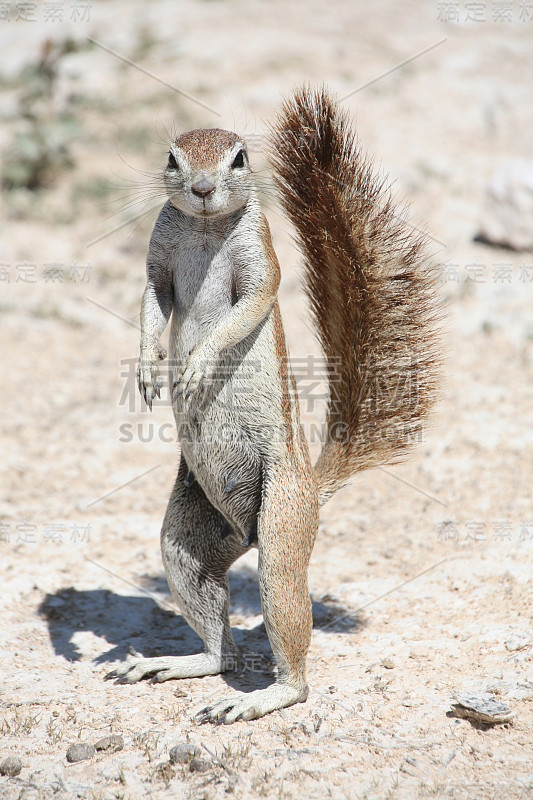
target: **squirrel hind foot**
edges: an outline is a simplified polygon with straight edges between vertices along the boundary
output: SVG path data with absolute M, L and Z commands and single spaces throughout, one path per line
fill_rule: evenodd
M 248 693 L 235 694 L 202 709 L 196 717 L 199 724 L 203 724 L 208 722 L 216 724 L 231 724 L 240 720 L 247 721 L 259 718 L 274 711 L 305 701 L 308 691 L 305 685 L 297 687 L 277 682 L 268 687 Z

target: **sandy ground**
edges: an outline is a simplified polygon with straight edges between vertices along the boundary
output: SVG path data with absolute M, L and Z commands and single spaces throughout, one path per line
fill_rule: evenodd
M 533 633 L 531 616 L 533 529 L 531 449 L 533 318 L 533 256 L 474 243 L 482 217 L 486 184 L 493 171 L 515 157 L 533 159 L 532 51 L 533 9 L 528 3 L 316 2 L 130 2 L 56 3 L 12 5 L 0 23 L 1 132 L 5 188 L 0 261 L 2 320 L 2 662 L 0 758 L 17 754 L 23 763 L 18 777 L 0 777 L 1 798 L 217 798 L 225 796 L 280 798 L 520 798 L 533 796 Z M 138 349 L 138 317 L 148 236 L 161 198 L 150 179 L 164 165 L 167 131 L 217 125 L 249 135 L 257 170 L 265 170 L 260 136 L 283 94 L 302 81 L 325 82 L 346 99 L 364 143 L 412 206 L 412 223 L 430 231 L 450 314 L 445 336 L 446 383 L 436 419 L 409 463 L 364 474 L 326 505 L 309 573 L 316 623 L 308 664 L 311 691 L 308 703 L 230 727 L 196 726 L 193 715 L 211 699 L 269 683 L 273 664 L 260 613 L 254 553 L 232 569 L 232 625 L 248 660 L 242 675 L 118 687 L 102 678 L 132 648 L 146 655 L 197 652 L 201 644 L 174 609 L 163 574 L 157 537 L 179 458 L 168 402 L 143 410 L 132 380 Z M 316 349 L 299 283 L 298 257 L 264 172 L 260 172 L 266 209 L 284 274 L 280 297 L 292 357 L 299 366 L 306 429 L 310 436 L 321 416 L 321 391 L 301 366 Z M 512 723 L 485 728 L 450 715 L 454 690 L 489 690 L 515 712 Z M 123 735 L 124 750 L 68 765 L 65 756 L 69 744 L 95 741 L 112 732 Z M 168 749 L 186 740 L 202 749 L 200 769 L 168 764 Z M 484 19 L 467 19 L 474 4 Z M 45 70 L 36 69 L 46 51 Z

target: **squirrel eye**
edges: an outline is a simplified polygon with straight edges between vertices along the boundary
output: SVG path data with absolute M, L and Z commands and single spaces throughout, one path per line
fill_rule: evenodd
M 177 169 L 178 165 L 175 158 L 171 152 L 169 152 L 169 159 L 168 161 L 167 168 L 173 169 Z
M 244 165 L 244 151 L 241 149 L 236 156 L 232 164 L 232 168 L 236 168 L 243 167 Z

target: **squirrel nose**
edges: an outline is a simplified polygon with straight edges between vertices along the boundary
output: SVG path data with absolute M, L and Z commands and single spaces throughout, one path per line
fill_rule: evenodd
M 191 185 L 191 190 L 194 195 L 204 198 L 215 190 L 215 183 L 207 178 L 203 177 Z

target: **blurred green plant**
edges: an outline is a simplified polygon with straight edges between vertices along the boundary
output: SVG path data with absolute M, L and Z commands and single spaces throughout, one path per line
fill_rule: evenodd
M 57 89 L 58 63 L 63 56 L 79 48 L 70 38 L 59 42 L 45 41 L 39 59 L 25 66 L 20 75 L 22 86 L 18 107 L 19 124 L 4 155 L 1 173 L 1 183 L 6 190 L 27 189 L 34 191 L 49 186 L 59 173 L 74 166 L 71 150 L 71 142 L 79 131 L 79 123 L 74 114 L 72 102 L 67 98 L 59 98 Z

